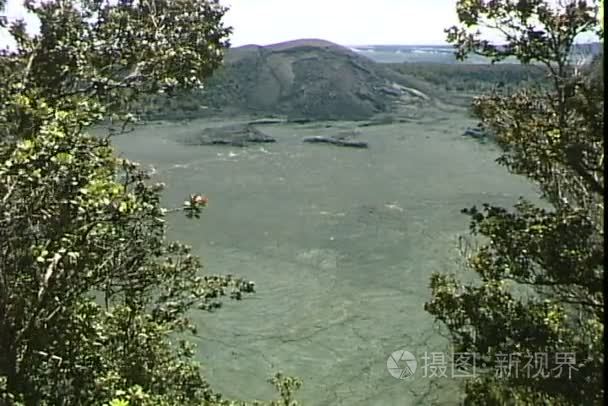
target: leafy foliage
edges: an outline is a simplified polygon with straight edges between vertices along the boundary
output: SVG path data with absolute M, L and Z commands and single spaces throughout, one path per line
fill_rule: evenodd
M 229 30 L 221 24 L 225 10 L 217 1 L 62 1 L 26 2 L 26 8 L 41 20 L 40 34 L 28 35 L 23 21 L 2 21 L 17 42 L 17 50 L 4 50 L 0 56 L 0 403 L 34 405 L 168 405 L 233 404 L 211 390 L 201 374 L 187 335 L 197 333 L 187 314 L 197 309 L 212 311 L 220 307 L 224 296 L 240 299 L 254 290 L 253 283 L 230 276 L 202 274 L 199 260 L 185 244 L 165 240 L 165 221 L 175 211 L 198 219 L 208 199 L 195 193 L 181 208 L 168 210 L 160 207 L 161 184 L 150 184 L 148 175 L 137 164 L 117 157 L 109 137 L 92 137 L 85 130 L 109 118 L 123 123 L 123 131 L 132 118 L 128 109 L 147 93 L 172 92 L 199 86 L 221 62 Z M 278 377 L 291 403 L 291 390 L 298 381 Z
M 513 173 L 525 176 L 538 184 L 542 196 L 551 207 L 542 209 L 522 199 L 512 211 L 490 205 L 464 210 L 472 218 L 471 229 L 481 246 L 468 255 L 468 265 L 478 278 L 472 283 L 461 283 L 454 275 L 436 274 L 431 278 L 432 299 L 425 308 L 448 327 L 456 352 L 478 353 L 481 373 L 466 386 L 467 404 L 601 404 L 603 396 L 603 352 L 604 312 L 603 307 L 604 223 L 603 57 L 598 58 L 589 66 L 575 66 L 567 56 L 578 33 L 597 28 L 596 3 L 583 1 L 569 2 L 563 8 L 552 8 L 545 1 L 487 2 L 462 0 L 457 4 L 461 26 L 448 30 L 450 41 L 457 44 L 460 56 L 473 52 L 498 59 L 514 55 L 524 62 L 538 61 L 548 69 L 552 86 L 549 92 L 525 88 L 508 95 L 495 93 L 475 99 L 473 109 L 483 126 L 494 133 L 504 152 L 498 161 Z M 572 373 L 527 375 L 520 369 L 498 377 L 502 357 L 514 354 L 523 357 L 545 354 L 550 360 L 546 368 L 556 367 L 561 353 L 563 370 L 572 366 Z M 506 34 L 508 45 L 494 46 L 470 31 L 479 26 L 494 28 Z

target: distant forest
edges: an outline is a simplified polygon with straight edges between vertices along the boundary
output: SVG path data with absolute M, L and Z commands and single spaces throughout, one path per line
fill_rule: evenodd
M 418 62 L 414 63 L 392 63 L 387 65 L 400 73 L 409 75 L 425 81 L 446 91 L 469 92 L 484 92 L 495 87 L 502 87 L 509 91 L 524 86 L 528 87 L 534 84 L 541 85 L 546 83 L 547 77 L 547 71 L 542 67 L 538 65 L 510 64 L 449 64 L 426 62 Z

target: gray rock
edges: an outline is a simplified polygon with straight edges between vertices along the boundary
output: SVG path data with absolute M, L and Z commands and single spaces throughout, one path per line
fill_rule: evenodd
M 346 133 L 340 133 L 340 134 L 328 137 L 322 136 L 316 135 L 318 136 L 304 138 L 303 141 L 308 143 L 315 144 L 329 144 L 336 145 L 341 147 L 362 148 L 369 148 L 368 143 L 364 141 L 360 141 L 352 140 L 352 137 L 357 134 L 348 132 Z
M 481 139 L 486 137 L 485 133 L 482 129 L 478 128 L 469 128 L 465 130 L 465 132 L 461 135 L 472 137 L 477 139 Z
M 227 145 L 239 147 L 244 147 L 252 143 L 272 143 L 277 141 L 275 139 L 265 134 L 250 124 L 245 124 L 241 125 L 234 125 L 215 128 L 206 128 L 199 134 L 191 135 L 182 141 L 188 145 Z
M 248 123 L 248 125 L 254 125 L 273 124 L 278 124 L 285 123 L 287 119 L 275 118 L 263 118 L 259 119 L 253 120 Z

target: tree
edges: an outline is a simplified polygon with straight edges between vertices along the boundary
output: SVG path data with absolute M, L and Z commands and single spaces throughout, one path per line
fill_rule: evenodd
M 232 276 L 202 275 L 200 262 L 185 244 L 165 240 L 166 216 L 181 211 L 198 218 L 208 199 L 195 193 L 179 208 L 168 210 L 160 207 L 161 184 L 149 184 L 149 176 L 134 163 L 116 156 L 109 137 L 88 136 L 87 129 L 108 119 L 122 124 L 122 132 L 133 118 L 129 111 L 143 95 L 174 92 L 198 87 L 221 63 L 230 30 L 221 23 L 226 9 L 213 0 L 119 0 L 58 0 L 43 2 L 25 1 L 25 8 L 40 20 L 40 33 L 28 35 L 24 22 L 0 19 L 0 29 L 8 29 L 17 45 L 0 53 L 0 404 L 53 405 L 91 404 L 170 405 L 230 404 L 209 388 L 193 359 L 193 348 L 186 338 L 196 330 L 187 317 L 195 308 L 211 311 L 220 307 L 223 295 L 238 299 L 254 290 L 253 283 Z M 300 382 L 278 375 L 273 382 L 289 400 Z M 0 14 L 6 4 L 0 0 Z
M 537 184 L 547 206 L 537 206 L 523 199 L 511 210 L 487 204 L 481 209 L 475 207 L 463 211 L 471 217 L 471 229 L 477 247 L 470 248 L 467 258 L 468 268 L 474 271 L 474 281 L 463 283 L 454 275 L 434 274 L 431 280 L 432 298 L 424 308 L 447 327 L 456 353 L 476 353 L 477 378 L 467 381 L 466 404 L 601 404 L 604 392 L 603 369 L 603 338 L 604 324 L 603 295 L 604 240 L 603 225 L 604 162 L 603 113 L 603 54 L 587 66 L 575 66 L 570 58 L 577 36 L 583 32 L 595 32 L 604 40 L 597 18 L 597 1 L 562 1 L 555 7 L 553 2 L 538 0 L 501 1 L 459 0 L 457 7 L 460 24 L 447 30 L 449 41 L 455 44 L 460 59 L 471 52 L 498 60 L 514 56 L 524 63 L 535 62 L 547 67 L 552 85 L 550 91 L 528 88 L 511 94 L 495 93 L 475 99 L 473 108 L 485 129 L 494 135 L 503 152 L 498 161 L 514 174 L 523 175 Z M 479 28 L 496 30 L 504 36 L 505 43 L 498 46 L 482 38 Z

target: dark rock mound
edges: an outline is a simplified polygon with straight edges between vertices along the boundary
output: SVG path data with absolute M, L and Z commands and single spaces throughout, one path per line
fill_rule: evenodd
M 427 102 L 424 94 L 416 90 L 418 83 L 405 76 L 339 45 L 320 40 L 309 39 L 286 42 L 263 47 L 253 45 L 230 49 L 227 53 L 224 67 L 219 69 L 207 83 L 206 89 L 200 94 L 198 102 L 208 107 L 206 114 L 219 115 L 234 111 L 246 114 L 265 115 L 273 114 L 284 116 L 291 122 L 307 120 L 367 120 L 380 113 L 392 113 L 403 105 L 410 106 Z
M 466 129 L 462 135 L 462 136 L 466 136 L 471 137 L 477 139 L 482 139 L 486 137 L 485 133 L 481 128 L 477 127 L 475 128 L 470 128 Z
M 311 143 L 323 143 L 330 144 L 338 146 L 346 147 L 359 148 L 368 148 L 369 146 L 367 142 L 354 140 L 352 138 L 359 134 L 351 132 L 347 132 L 332 136 L 315 136 L 304 138 L 302 142 Z
M 490 129 L 482 127 L 484 126 L 480 124 L 475 127 L 470 127 L 465 130 L 462 135 L 463 136 L 472 138 L 478 141 L 483 143 L 488 142 L 497 142 L 496 133 Z
M 313 122 L 314 120 L 307 118 L 293 118 L 289 120 L 290 123 L 299 124 L 307 124 Z
M 275 139 L 265 134 L 256 128 L 249 124 L 243 124 L 241 125 L 235 125 L 213 128 L 204 128 L 200 134 L 191 135 L 182 140 L 183 143 L 189 145 L 227 145 L 239 147 L 244 147 L 252 143 L 272 143 L 277 141 Z
M 253 120 L 247 123 L 250 125 L 260 125 L 269 124 L 267 125 L 274 124 L 279 124 L 284 123 L 287 121 L 285 119 L 275 118 L 262 118 L 254 120 Z

